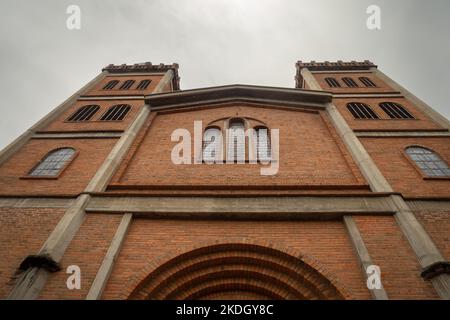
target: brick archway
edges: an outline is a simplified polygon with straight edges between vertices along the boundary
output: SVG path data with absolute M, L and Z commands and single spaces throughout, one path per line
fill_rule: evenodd
M 202 247 L 179 255 L 162 264 L 143 279 L 129 295 L 128 299 L 174 299 L 178 300 L 189 299 L 324 299 L 328 300 L 345 299 L 345 294 L 335 286 L 336 285 L 320 272 L 302 259 L 280 250 L 260 245 L 236 243 L 234 244 L 221 244 Z

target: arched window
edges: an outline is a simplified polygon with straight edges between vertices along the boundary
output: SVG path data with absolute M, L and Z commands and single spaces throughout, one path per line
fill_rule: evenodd
M 227 162 L 245 162 L 245 124 L 243 119 L 238 118 L 230 120 L 229 125 L 228 139 L 227 158 Z
M 66 121 L 73 122 L 81 122 L 90 120 L 99 109 L 100 107 L 97 105 L 87 105 L 80 108 L 67 119 Z
M 107 112 L 104 113 L 100 119 L 102 121 L 118 121 L 123 120 L 131 108 L 131 106 L 124 104 L 120 104 L 122 105 L 116 105 L 109 108 Z
M 325 78 L 326 83 L 327 81 L 328 86 L 333 87 L 341 87 L 340 83 L 334 78 Z
M 260 161 L 270 161 L 271 159 L 271 148 L 270 144 L 269 131 L 267 127 L 256 127 L 253 131 L 253 142 L 256 153 L 256 159 Z
M 342 78 L 343 82 L 349 87 L 358 87 L 357 83 L 351 78 L 347 77 L 343 77 L 345 78 Z
M 366 77 L 360 77 L 359 80 L 367 87 L 376 87 L 376 85 L 373 81 Z
M 110 90 L 114 88 L 119 82 L 118 80 L 112 80 L 108 82 L 103 88 L 103 90 Z
M 72 148 L 61 148 L 52 151 L 45 156 L 29 173 L 30 176 L 45 177 L 54 177 L 58 176 L 61 171 L 72 159 L 76 151 Z
M 353 102 L 352 102 L 347 104 L 347 108 L 351 113 L 354 117 L 356 119 L 379 119 L 378 115 L 375 113 L 369 105 L 363 103 Z
M 205 130 L 203 138 L 203 160 L 206 162 L 214 162 L 217 158 L 217 160 L 221 160 L 221 152 L 222 147 L 221 138 L 221 129 L 214 127 L 210 127 Z
M 134 80 L 127 80 L 121 85 L 120 89 L 122 90 L 126 90 L 130 89 L 135 82 Z
M 422 147 L 414 146 L 406 148 L 406 152 L 410 158 L 414 161 L 424 174 L 430 177 L 446 177 L 450 176 L 450 169 L 447 163 L 441 159 L 439 155 L 432 151 L 428 149 Z
M 138 85 L 136 89 L 139 90 L 143 90 L 147 89 L 147 88 L 151 82 L 151 80 L 142 80 Z
M 388 114 L 390 118 L 395 119 L 414 119 L 414 117 L 401 105 L 397 103 L 391 102 L 384 102 L 379 104 L 380 108 L 386 113 Z

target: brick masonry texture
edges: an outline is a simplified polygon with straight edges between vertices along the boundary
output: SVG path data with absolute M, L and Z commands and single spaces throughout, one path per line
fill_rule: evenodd
M 20 264 L 26 256 L 36 254 L 39 250 L 64 213 L 65 209 L 35 208 L 0 208 L 0 299 L 6 298 L 13 286 L 13 282 L 11 280 Z
M 18 196 L 31 195 L 56 196 L 73 196 L 79 194 L 83 190 L 107 156 L 118 139 L 31 139 L 27 144 L 16 153 L 5 163 L 0 168 L 0 195 L 14 195 Z M 73 147 L 78 153 L 57 179 L 23 179 L 38 162 L 50 151 L 62 147 Z
M 105 192 L 111 196 L 135 194 L 139 196 L 170 195 L 260 196 L 264 202 L 264 195 L 359 195 L 372 196 L 368 185 L 325 111 L 282 107 L 274 105 L 239 102 L 230 102 L 198 106 L 182 110 L 152 111 L 133 142 Z M 209 247 L 235 244 L 242 248 L 254 245 L 276 250 L 299 259 L 325 277 L 317 285 L 326 292 L 331 282 L 346 299 L 371 299 L 357 254 L 353 248 L 349 234 L 341 220 L 319 220 L 310 216 L 303 221 L 203 220 L 199 219 L 151 218 L 135 215 L 103 294 L 103 299 L 132 299 L 139 288 L 147 288 L 147 277 L 181 255 L 203 247 L 205 257 L 214 257 Z M 118 139 L 38 139 L 32 138 L 0 166 L 0 197 L 75 197 L 81 193 L 112 150 Z M 224 120 L 236 117 L 247 118 L 250 127 L 265 124 L 269 129 L 280 129 L 280 161 L 278 175 L 260 176 L 260 164 L 173 165 L 170 152 L 177 142 L 171 142 L 171 134 L 175 129 L 186 128 L 193 138 L 194 120 L 202 120 L 204 129 L 209 125 L 223 127 Z M 395 91 L 369 70 L 342 73 L 312 73 L 324 90 L 334 93 L 333 102 L 351 128 L 356 131 L 443 130 L 415 105 L 403 97 L 389 98 L 384 97 L 340 98 L 339 94 L 391 93 Z M 83 95 L 94 100 L 77 100 L 52 122 L 40 131 L 50 133 L 126 131 L 144 105 L 144 97 L 155 89 L 162 75 L 109 74 Z M 438 299 L 437 295 L 431 284 L 420 277 L 421 267 L 410 245 L 392 216 L 374 214 L 369 216 L 353 216 L 373 262 L 381 267 L 383 285 L 390 299 Z M 89 212 L 61 260 L 62 271 L 50 274 L 39 299 L 85 299 L 120 223 L 122 215 Z M 395 191 L 407 198 L 450 199 L 450 179 L 425 179 L 414 163 L 409 160 L 403 150 L 408 146 L 418 145 L 432 149 L 446 161 L 450 161 L 450 137 L 361 137 L 360 141 Z M 66 210 L 45 208 L 0 208 L 0 299 L 7 296 L 14 284 L 9 280 L 21 262 L 28 255 L 37 253 Z M 441 211 L 414 211 L 415 216 L 424 227 L 446 259 L 450 259 L 450 211 L 445 208 Z M 57 179 L 27 179 L 26 175 L 50 150 L 72 146 L 78 153 Z M 355 120 L 346 108 L 348 101 L 370 104 L 381 120 Z M 377 105 L 387 101 L 401 103 L 417 120 L 392 120 Z M 133 108 L 122 122 L 99 122 L 99 118 L 109 107 L 116 104 L 130 104 Z M 89 122 L 69 123 L 64 121 L 79 108 L 89 104 L 98 104 L 101 108 Z M 208 294 L 210 298 L 263 298 L 264 293 L 234 290 Z M 81 290 L 69 290 L 66 286 L 68 265 L 78 265 L 81 269 Z M 143 79 L 153 80 L 147 90 L 119 90 L 120 85 L 127 79 L 136 81 L 133 88 Z M 236 262 L 238 269 L 249 273 L 265 267 Z M 376 88 L 365 88 L 358 79 L 364 75 L 377 84 Z M 329 88 L 324 77 L 333 77 L 340 81 L 342 88 Z M 359 84 L 360 88 L 347 88 L 341 77 L 351 77 Z M 121 81 L 114 90 L 101 90 L 110 79 Z M 216 257 L 230 258 L 224 252 L 214 253 Z M 102 100 L 94 96 L 112 96 L 112 100 Z M 209 271 L 220 269 L 210 261 Z M 191 263 L 183 260 L 175 269 Z M 248 251 L 239 253 L 241 258 L 250 255 Z M 136 297 L 147 297 L 144 289 Z M 177 295 L 182 297 L 189 293 L 189 289 Z M 170 83 L 162 91 L 172 91 Z M 194 273 L 201 276 L 202 269 L 195 269 Z M 193 143 L 190 158 L 194 159 Z M 134 94 L 140 99 L 129 99 Z M 193 275 L 182 275 L 187 280 Z
M 335 277 L 345 290 L 351 293 L 351 298 L 369 299 L 370 295 L 367 289 L 349 238 L 342 222 L 338 221 L 280 222 L 273 221 L 269 222 L 203 221 L 157 220 L 135 219 L 132 224 L 102 299 L 119 299 L 126 298 L 135 287 L 137 283 L 153 269 L 177 255 L 203 246 L 207 243 L 245 243 L 260 244 L 265 246 L 276 245 L 289 248 L 297 255 L 305 254 L 317 260 L 322 269 L 327 270 L 328 274 Z
M 415 216 L 426 230 L 437 246 L 445 259 L 450 260 L 450 211 L 445 212 L 439 211 L 423 211 L 415 212 Z
M 414 253 L 400 230 L 393 217 L 387 216 L 381 216 L 377 217 L 369 216 L 353 216 L 359 230 L 374 264 L 379 266 L 381 270 L 381 279 L 384 287 L 390 299 L 436 299 L 438 298 L 432 286 L 429 282 L 425 282 L 420 276 L 421 268 Z
M 407 198 L 420 198 L 435 197 L 450 198 L 450 179 L 425 179 L 418 168 L 407 156 L 404 151 L 406 147 L 413 145 L 417 145 L 431 149 L 440 155 L 442 159 L 446 160 L 450 159 L 450 137 L 406 137 L 394 138 L 390 137 L 386 138 L 359 138 L 378 167 L 396 192 L 400 192 Z
M 92 215 L 88 214 L 83 224 L 75 237 L 72 241 L 61 261 L 62 271 L 50 275 L 49 279 L 43 291 L 41 292 L 40 299 L 84 299 L 87 294 L 108 249 L 111 241 L 120 222 L 121 215 L 108 215 L 104 214 Z M 69 276 L 65 271 L 69 265 L 76 265 L 80 267 L 81 273 L 81 290 L 69 290 L 66 285 L 66 281 Z
M 348 153 L 342 146 L 336 134 L 331 130 L 324 114 L 296 111 L 281 110 L 236 104 L 232 106 L 166 114 L 156 116 L 141 144 L 125 171 L 121 173 L 120 183 L 127 185 L 163 185 L 167 186 L 188 185 L 220 185 L 224 186 L 243 185 L 361 185 L 365 184 Z M 260 176 L 260 165 L 218 164 L 176 165 L 171 162 L 171 150 L 178 143 L 170 141 L 171 133 L 178 128 L 184 128 L 190 131 L 193 138 L 194 120 L 203 120 L 203 129 L 209 124 L 216 121 L 219 125 L 223 122 L 217 120 L 235 116 L 255 119 L 264 123 L 270 128 L 278 128 L 280 132 L 280 165 L 278 174 L 273 176 Z

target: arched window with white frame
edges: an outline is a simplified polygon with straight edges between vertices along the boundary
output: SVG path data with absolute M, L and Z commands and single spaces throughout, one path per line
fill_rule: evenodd
M 29 176 L 36 177 L 57 177 L 73 158 L 75 154 L 75 150 L 72 148 L 60 148 L 54 150 L 50 152 L 29 172 Z
M 423 174 L 429 177 L 450 177 L 450 169 L 448 165 L 438 154 L 431 150 L 423 147 L 417 146 L 410 146 L 405 149 L 405 151 L 410 158 L 420 169 Z

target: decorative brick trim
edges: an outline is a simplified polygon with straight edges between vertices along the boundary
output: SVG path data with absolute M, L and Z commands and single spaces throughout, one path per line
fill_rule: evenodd
M 246 291 L 273 299 L 347 299 L 351 298 L 344 286 L 337 280 L 335 275 L 328 272 L 324 266 L 313 258 L 290 248 L 281 247 L 270 242 L 250 243 L 247 239 L 237 238 L 235 242 L 221 243 L 217 240 L 200 243 L 193 247 L 180 248 L 177 252 L 163 254 L 152 261 L 140 273 L 130 279 L 126 286 L 127 291 L 123 293 L 122 298 L 135 299 L 191 299 L 233 290 L 238 287 Z

